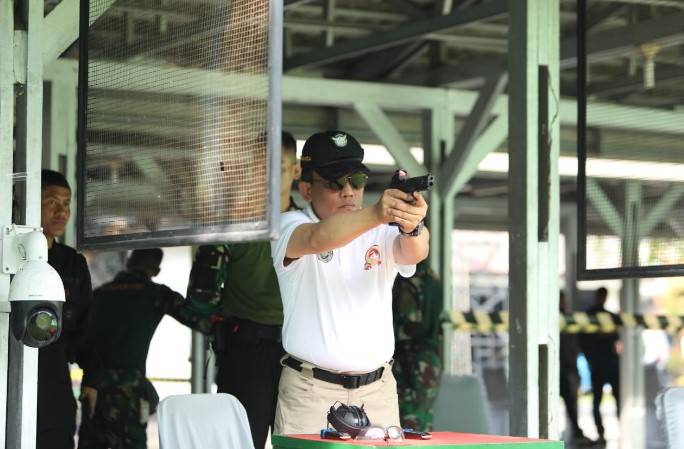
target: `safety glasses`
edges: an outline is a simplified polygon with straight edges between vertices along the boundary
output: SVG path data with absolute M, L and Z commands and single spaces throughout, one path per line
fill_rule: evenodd
M 401 427 L 395 426 L 384 427 L 372 426 L 363 430 L 356 436 L 355 440 L 365 440 L 404 441 L 404 433 Z
M 327 180 L 312 180 L 312 182 L 318 182 L 323 183 L 326 188 L 331 190 L 342 191 L 348 180 L 352 188 L 357 190 L 365 187 L 368 181 L 368 176 L 364 173 L 360 172 L 356 172 L 348 175 L 343 176 L 331 181 Z

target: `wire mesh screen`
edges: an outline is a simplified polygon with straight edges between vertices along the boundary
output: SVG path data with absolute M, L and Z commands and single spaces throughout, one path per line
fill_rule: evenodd
M 578 276 L 584 279 L 672 276 L 684 276 L 684 116 L 681 111 L 684 100 L 684 41 L 666 36 L 671 31 L 684 33 L 684 20 L 667 9 L 653 7 L 626 31 L 622 22 L 596 27 L 601 2 L 587 1 L 578 9 L 580 33 L 578 80 L 579 128 L 579 257 Z M 625 54 L 601 55 L 596 49 L 602 33 L 605 37 L 612 33 L 629 46 Z
M 107 248 L 158 246 L 265 239 L 274 235 L 279 203 L 279 169 L 280 151 L 280 38 L 281 30 L 279 6 L 260 0 L 207 1 L 91 0 L 82 7 L 80 62 L 79 197 L 78 248 L 102 249 Z

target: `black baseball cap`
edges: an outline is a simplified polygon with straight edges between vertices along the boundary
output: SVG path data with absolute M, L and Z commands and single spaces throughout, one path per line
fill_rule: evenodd
M 362 163 L 364 156 L 364 150 L 353 136 L 343 131 L 324 131 L 311 136 L 305 141 L 300 162 L 303 173 L 315 171 L 325 179 L 331 181 L 350 173 L 359 172 L 370 174 L 370 170 Z

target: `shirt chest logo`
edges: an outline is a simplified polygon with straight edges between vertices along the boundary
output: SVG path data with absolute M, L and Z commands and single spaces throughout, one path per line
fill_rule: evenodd
M 378 265 L 382 264 L 379 247 L 377 244 L 371 247 L 366 251 L 365 256 L 365 260 L 364 269 L 369 270 Z
M 333 257 L 333 251 L 329 251 L 317 254 L 317 259 L 323 263 L 327 263 L 331 261 Z

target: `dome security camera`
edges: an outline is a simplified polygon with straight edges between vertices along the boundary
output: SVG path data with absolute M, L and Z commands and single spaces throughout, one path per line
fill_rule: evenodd
M 30 347 L 39 348 L 46 346 L 55 341 L 61 333 L 61 303 L 45 303 L 31 304 L 23 302 L 12 302 L 11 321 L 11 325 L 13 336 L 19 341 Z
M 64 290 L 61 279 L 55 270 L 45 262 L 27 262 L 14 277 L 10 286 L 9 298 L 11 306 L 10 320 L 12 332 L 15 338 L 30 347 L 41 348 L 57 340 L 61 332 L 62 324 L 62 305 L 65 299 Z
M 61 332 L 62 324 L 62 306 L 65 300 L 64 288 L 60 276 L 47 262 L 47 241 L 39 228 L 20 227 L 14 225 L 3 230 L 3 272 L 15 273 L 11 282 L 8 298 L 11 306 L 10 321 L 13 336 L 27 346 L 35 348 L 42 348 L 57 340 Z

